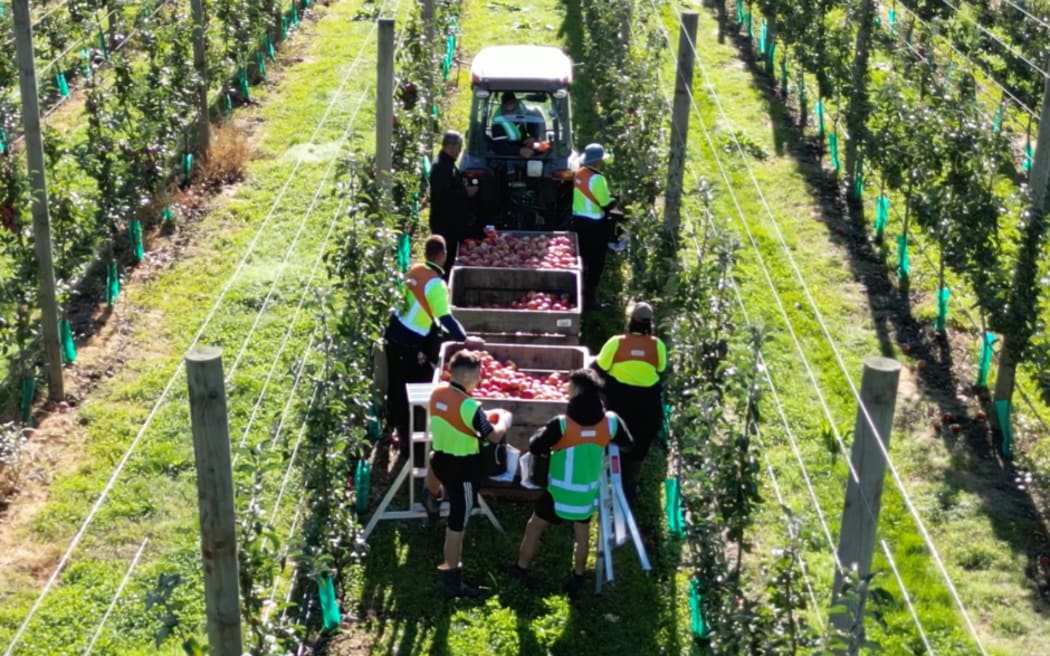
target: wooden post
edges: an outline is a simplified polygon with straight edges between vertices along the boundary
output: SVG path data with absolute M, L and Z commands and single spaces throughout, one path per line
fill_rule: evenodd
M 1022 232 L 1022 243 L 1017 255 L 1010 300 L 1007 306 L 1019 314 L 1010 318 L 1009 325 L 1018 326 L 1028 326 L 1027 312 L 1038 312 L 1038 297 L 1040 286 L 1037 282 L 1038 270 L 1037 262 L 1044 252 L 1040 247 L 1047 231 L 1047 197 L 1050 190 L 1050 61 L 1048 61 L 1044 89 L 1043 101 L 1038 127 L 1037 141 L 1029 176 L 1030 212 Z M 1029 332 L 1019 340 L 1011 333 L 1004 334 L 994 393 L 995 403 L 1003 401 L 1010 405 L 1015 385 L 1016 366 L 1020 364 L 1018 354 L 1025 349 L 1030 338 Z M 994 425 L 1004 433 L 1006 427 L 999 425 L 997 413 L 992 412 Z
M 694 12 L 682 12 L 678 48 L 677 70 L 673 103 L 671 139 L 664 212 L 665 230 L 672 235 L 676 234 L 680 221 L 683 178 L 687 147 L 689 118 L 690 117 L 698 14 Z
M 880 440 L 887 454 L 889 449 L 901 363 L 890 358 L 873 357 L 865 360 L 860 395 L 861 406 L 857 411 L 851 455 L 851 463 L 859 478 L 859 482 L 849 477 L 839 535 L 838 560 L 845 568 L 855 567 L 861 580 L 870 574 L 884 477 L 887 465 L 883 449 L 879 445 Z M 851 612 L 832 616 L 833 625 L 847 632 L 854 626 L 862 627 L 865 600 L 862 594 L 859 600 L 843 600 Z M 839 603 L 844 580 L 843 572 L 836 570 L 832 595 L 832 605 Z
M 230 445 L 221 350 L 213 347 L 196 347 L 187 354 L 186 362 L 192 429 L 196 466 L 209 652 L 214 656 L 242 656 L 242 647 L 240 612 L 239 576 Z
M 389 191 L 392 186 L 392 150 L 394 71 L 394 20 L 390 18 L 381 18 L 378 22 L 377 94 L 376 107 L 376 155 L 377 177 L 384 188 Z
M 436 58 L 435 56 L 437 44 L 435 38 L 436 33 L 434 0 L 423 0 L 423 17 L 425 36 L 425 50 L 428 56 L 427 64 L 425 68 L 425 92 L 424 99 L 426 103 L 426 112 L 431 113 L 437 102 L 437 93 L 435 87 L 435 78 L 434 71 Z M 429 128 L 425 132 L 427 158 L 433 156 L 434 140 L 434 130 Z
M 32 196 L 33 236 L 35 254 L 38 267 L 39 290 L 38 297 L 41 313 L 43 347 L 48 380 L 49 398 L 56 402 L 65 398 L 54 268 L 53 264 L 44 153 L 42 140 L 29 4 L 29 0 L 13 0 L 13 13 L 17 63 L 19 74 L 24 140 L 28 163 Z
M 196 141 L 197 153 L 202 156 L 207 157 L 210 146 L 210 114 L 208 100 L 208 90 L 206 58 L 206 28 L 203 4 L 203 0 L 191 0 L 192 11 L 194 23 L 193 38 L 194 66 L 198 81 L 197 93 L 198 97 Z

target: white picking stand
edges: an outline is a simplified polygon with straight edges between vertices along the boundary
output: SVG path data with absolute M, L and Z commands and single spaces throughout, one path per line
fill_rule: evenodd
M 429 412 L 426 430 L 416 431 L 414 424 L 416 407 L 421 407 L 426 412 L 429 407 L 429 400 L 435 385 L 431 383 L 406 383 L 409 409 L 409 429 L 411 437 L 408 456 L 404 465 L 362 532 L 360 540 L 366 540 L 380 520 L 422 519 L 427 517 L 427 513 L 421 502 L 415 499 L 415 479 L 425 479 L 429 465 L 431 437 L 429 427 Z M 474 514 L 484 514 L 498 531 L 503 532 L 502 527 L 483 498 L 478 494 L 478 505 L 474 510 Z M 408 508 L 399 510 L 388 508 L 405 482 L 408 481 Z M 413 467 L 415 444 L 425 444 L 425 467 Z M 449 510 L 447 503 L 442 503 L 441 515 L 447 517 Z

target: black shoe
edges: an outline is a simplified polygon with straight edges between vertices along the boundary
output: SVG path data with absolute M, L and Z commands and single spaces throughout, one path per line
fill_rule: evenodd
M 507 575 L 527 590 L 534 590 L 536 587 L 536 582 L 526 569 L 519 567 L 517 563 L 513 563 L 506 570 Z
M 432 523 L 437 521 L 440 517 L 440 500 L 434 495 L 424 485 L 422 496 L 422 504 L 427 514 L 428 520 Z
M 585 587 L 585 575 L 577 574 L 573 571 L 563 588 L 571 600 L 578 600 Z
M 446 570 L 439 570 L 442 592 L 446 599 L 459 598 L 477 598 L 481 596 L 481 591 L 463 582 L 461 568 Z

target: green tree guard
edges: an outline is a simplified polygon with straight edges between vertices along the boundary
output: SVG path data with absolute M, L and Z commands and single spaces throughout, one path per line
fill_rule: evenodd
M 228 114 L 232 112 L 233 108 L 232 98 L 229 93 L 223 93 L 221 100 L 223 113 Z
M 373 443 L 379 440 L 382 435 L 382 427 L 380 419 L 382 415 L 382 407 L 377 401 L 373 400 L 370 411 L 367 417 L 366 426 L 366 434 L 368 439 Z
M 266 69 L 265 56 L 263 51 L 256 51 L 256 65 L 258 73 L 262 77 L 266 77 Z
M 745 14 L 744 9 L 744 5 L 743 0 L 736 0 L 736 21 L 737 25 L 741 25 L 743 23 Z
M 700 592 L 701 584 L 699 580 L 693 579 L 690 584 L 689 598 L 689 602 L 691 618 L 691 631 L 694 636 L 703 639 L 707 637 L 708 633 L 708 628 L 702 614 L 702 596 Z
M 888 11 L 888 29 L 891 35 L 896 35 L 896 31 L 897 13 L 893 8 Z
M 1025 157 L 1023 161 L 1022 167 L 1025 173 L 1029 172 L 1032 166 L 1033 162 L 1034 152 L 1030 141 L 1026 144 L 1025 151 Z
M 283 41 L 287 40 L 288 36 L 288 17 L 286 14 L 282 14 L 281 19 L 281 40 Z
M 245 101 L 250 100 L 250 86 L 248 81 L 247 68 L 245 67 L 240 70 L 238 77 L 238 83 L 240 92 Z
M 767 72 L 772 75 L 774 70 L 774 66 L 776 46 L 775 40 L 770 40 L 767 45 L 766 64 Z
M 983 336 L 981 350 L 979 358 L 979 366 L 977 380 L 975 384 L 978 387 L 983 388 L 987 387 L 988 377 L 994 353 L 993 346 L 997 340 L 996 334 L 986 331 Z
M 668 525 L 669 532 L 676 538 L 682 538 L 686 537 L 684 512 L 682 507 L 680 483 L 678 477 L 670 477 L 664 480 L 665 496 L 665 509 Z
M 745 33 L 749 39 L 753 39 L 752 17 L 750 12 L 746 12 L 744 16 Z
M 118 268 L 116 262 L 111 262 L 107 268 L 107 275 L 105 301 L 109 308 L 113 307 L 119 295 L 120 287 Z
M 62 97 L 69 97 L 70 91 L 64 72 L 59 72 L 56 76 L 56 85 L 58 88 L 59 92 Z
M 421 156 L 420 172 L 421 176 L 424 183 L 429 182 L 431 171 L 431 159 L 426 155 Z
M 268 34 L 264 36 L 264 43 L 266 52 L 271 61 L 274 61 L 276 58 L 276 54 L 275 47 L 271 38 Z
M 99 48 L 102 53 L 104 58 L 108 59 L 109 54 L 108 51 L 106 36 L 105 35 L 101 28 L 100 28 L 98 32 L 98 36 Z
M 191 175 L 193 167 L 193 153 L 185 153 L 183 157 L 183 164 L 182 168 L 183 176 L 183 187 L 189 186 L 191 181 Z
M 1013 440 L 1011 420 L 1011 401 L 1007 399 L 995 401 L 994 405 L 999 427 L 1002 434 L 1002 441 L 1001 450 L 1003 457 L 1012 458 L 1012 450 Z
M 6 139 L 6 132 L 0 127 L 0 155 L 8 156 L 8 147 Z
M 60 337 L 62 345 L 62 358 L 65 363 L 70 364 L 75 362 L 77 355 L 76 347 L 72 335 L 70 323 L 67 319 L 62 319 L 59 325 L 60 333 Z
M 898 246 L 898 259 L 897 274 L 899 278 L 906 279 L 910 277 L 910 265 L 908 251 L 908 241 L 906 235 L 902 234 L 898 236 L 897 244 Z
M 760 29 L 760 33 L 758 43 L 758 53 L 765 56 L 767 52 L 768 24 L 764 19 Z
M 169 204 L 163 208 L 162 217 L 165 222 L 169 222 L 174 220 L 174 212 Z
M 787 68 L 786 57 L 782 57 L 780 61 L 780 80 L 781 96 L 786 99 L 788 94 L 788 72 Z
M 293 27 L 298 26 L 299 22 L 299 16 L 297 3 L 293 3 L 290 13 L 290 22 Z
M 822 102 L 819 99 L 815 106 L 815 112 L 817 116 L 818 124 L 818 133 L 820 137 L 823 137 L 825 133 L 825 125 L 824 110 Z
M 1004 107 L 1002 103 L 1000 103 L 993 118 L 992 130 L 993 134 L 997 135 L 1000 133 L 1004 116 Z
M 670 418 L 672 409 L 670 405 L 665 404 L 660 428 L 657 437 L 658 443 L 665 449 L 669 449 L 671 428 L 670 427 Z
M 854 197 L 860 202 L 863 198 L 864 186 L 863 159 L 858 159 L 856 175 L 853 184 Z
M 341 624 L 341 616 L 339 607 L 336 599 L 334 586 L 330 572 L 324 572 L 318 576 L 318 594 L 320 603 L 322 610 L 323 626 L 326 631 L 335 629 Z
M 366 460 L 359 460 L 355 472 L 354 482 L 356 495 L 355 502 L 355 510 L 358 515 L 362 515 L 368 510 L 370 493 L 371 477 L 371 464 Z
M 82 49 L 80 52 L 82 71 L 85 79 L 91 79 L 92 74 L 90 53 L 88 49 Z
M 34 377 L 30 376 L 26 376 L 22 378 L 21 402 L 20 407 L 22 424 L 29 425 L 32 418 L 32 404 L 35 397 L 36 385 L 36 381 Z
M 890 199 L 884 195 L 880 195 L 877 200 L 876 205 L 876 214 L 874 227 L 876 239 L 882 241 L 885 229 L 888 221 L 890 205 Z
M 950 289 L 946 286 L 942 286 L 939 290 L 937 298 L 937 315 L 934 324 L 934 329 L 943 333 L 946 329 L 946 322 L 948 314 L 948 306 L 950 295 Z
M 144 257 L 144 250 L 142 234 L 142 227 L 140 219 L 133 219 L 130 225 L 130 234 L 133 250 L 133 256 L 136 262 L 141 262 Z
M 830 153 L 832 167 L 836 172 L 840 170 L 841 166 L 839 155 L 837 133 L 832 132 L 828 134 L 829 151 Z
M 798 80 L 799 108 L 805 108 L 807 100 L 805 81 L 805 68 L 800 67 L 797 74 Z
M 411 262 L 411 244 L 409 235 L 403 232 L 399 237 L 397 252 L 397 256 L 398 268 L 401 273 L 406 273 Z

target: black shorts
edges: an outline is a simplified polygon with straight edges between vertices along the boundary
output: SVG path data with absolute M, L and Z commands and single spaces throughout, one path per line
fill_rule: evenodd
M 457 456 L 434 450 L 430 462 L 432 471 L 441 483 L 450 502 L 450 511 L 448 519 L 448 528 L 453 531 L 463 531 L 477 502 L 477 496 L 482 477 L 480 456 L 476 454 L 467 456 Z
M 544 490 L 543 494 L 537 499 L 534 509 L 536 516 L 545 521 L 551 524 L 561 524 L 568 520 L 558 516 L 555 510 L 553 497 L 548 490 Z M 590 522 L 590 517 L 589 519 L 578 522 L 586 524 Z

